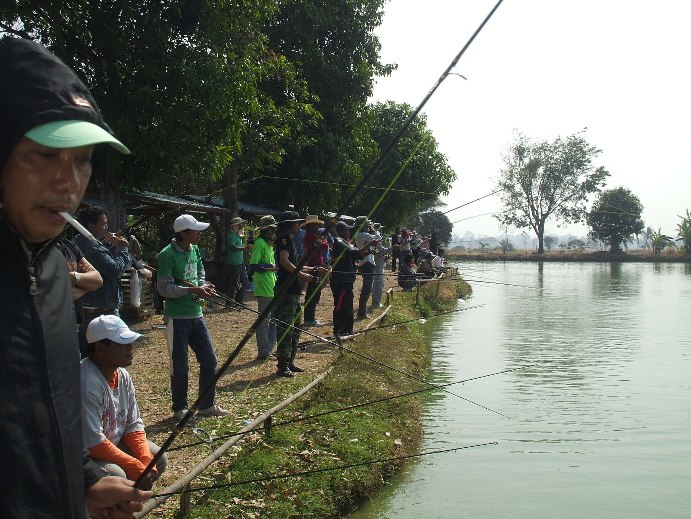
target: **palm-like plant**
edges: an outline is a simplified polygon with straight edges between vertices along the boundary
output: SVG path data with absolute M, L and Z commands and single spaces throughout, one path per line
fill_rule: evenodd
M 678 216 L 681 218 L 681 222 L 677 226 L 678 234 L 678 238 L 682 243 L 682 249 L 687 255 L 691 255 L 691 214 L 687 208 L 686 212 L 686 216 Z
M 674 244 L 674 239 L 671 237 L 662 233 L 660 228 L 655 233 L 654 231 L 651 237 L 651 244 L 654 254 L 658 254 L 667 247 Z

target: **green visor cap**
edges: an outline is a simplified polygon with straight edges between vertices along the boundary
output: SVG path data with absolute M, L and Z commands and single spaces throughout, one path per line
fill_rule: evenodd
M 65 121 L 56 121 L 38 126 L 25 133 L 26 137 L 46 147 L 61 149 L 88 146 L 104 143 L 109 144 L 117 150 L 129 156 L 130 150 L 118 140 L 101 127 L 89 122 L 78 120 L 67 120 Z

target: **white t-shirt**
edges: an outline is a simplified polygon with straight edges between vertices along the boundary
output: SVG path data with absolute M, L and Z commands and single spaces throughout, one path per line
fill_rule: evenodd
M 135 390 L 129 373 L 123 368 L 118 368 L 118 381 L 116 389 L 111 389 L 98 367 L 90 359 L 86 358 L 80 362 L 82 390 L 82 424 L 84 445 L 87 449 L 100 444 L 107 439 L 117 446 L 124 435 L 144 429 L 135 397 Z
M 375 235 L 365 232 L 358 232 L 355 236 L 355 244 L 358 249 L 362 248 L 368 243 L 372 242 L 376 238 Z M 362 259 L 361 263 L 368 262 L 375 266 L 375 262 L 373 254 L 370 253 Z
M 443 267 L 443 258 L 437 255 L 432 259 L 432 265 L 435 269 L 439 269 Z

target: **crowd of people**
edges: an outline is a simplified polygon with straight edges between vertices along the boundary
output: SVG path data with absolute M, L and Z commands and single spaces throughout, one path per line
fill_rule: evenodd
M 198 243 L 209 225 L 186 213 L 175 218 L 170 242 L 157 255 L 157 269 L 146 270 L 134 243 L 121 232 L 109 232 L 107 211 L 94 205 L 79 211 L 75 225 L 80 232 L 71 240 L 64 236 L 65 221 L 79 207 L 92 173 L 91 157 L 97 146 L 130 154 L 103 119 L 89 90 L 72 70 L 40 44 L 19 38 L 0 39 L 0 109 L 6 118 L 0 130 L 0 250 L 9 292 L 0 305 L 0 360 L 6 369 L 0 381 L 5 418 L 0 426 L 0 442 L 11 447 L 0 450 L 0 465 L 13 469 L 3 471 L 2 515 L 10 517 L 131 517 L 152 494 L 148 490 L 166 468 L 166 455 L 162 455 L 153 470 L 142 476 L 160 448 L 147 438 L 136 400 L 134 384 L 126 369 L 133 361 L 133 343 L 140 337 L 119 317 L 123 304 L 122 275 L 130 266 L 148 276 L 155 270 L 155 288 L 164 300 L 163 312 L 170 369 L 171 411 L 176 421 L 188 414 L 189 348 L 199 364 L 197 415 L 222 417 L 228 413 L 215 402 L 216 353 L 204 319 L 201 300 L 223 296 L 231 310 L 243 311 L 245 294 L 251 286 L 262 318 L 256 329 L 257 359 L 264 362 L 275 355 L 277 377 L 291 377 L 303 370 L 295 364 L 301 328 L 322 326 L 315 313 L 327 283 L 333 296 L 333 335 L 352 335 L 354 322 L 381 306 L 387 260 L 391 258 L 393 271 L 400 257 L 399 284 L 406 289 L 409 279 L 440 274 L 445 267 L 431 236 L 427 242 L 404 229 L 384 240 L 382 225 L 360 215 L 352 222 L 326 222 L 315 215 L 301 216 L 293 210 L 259 219 L 258 238 L 245 241 L 245 220 L 236 216 L 230 222 L 223 267 L 223 287 L 208 283 Z M 356 275 L 363 276 L 356 314 L 353 304 Z

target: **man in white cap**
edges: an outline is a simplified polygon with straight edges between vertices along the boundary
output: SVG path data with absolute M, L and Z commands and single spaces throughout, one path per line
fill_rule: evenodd
M 87 510 L 92 516 L 124 517 L 141 508 L 141 502 L 152 494 L 134 489 L 133 483 L 122 478 L 108 477 L 83 451 L 78 348 L 72 294 L 64 257 L 55 246 L 65 225 L 62 213 L 74 213 L 82 199 L 92 173 L 91 157 L 95 146 L 107 144 L 123 153 L 129 153 L 128 149 L 116 139 L 104 121 L 90 92 L 72 70 L 40 44 L 24 39 L 5 37 L 0 40 L 0 195 L 0 263 L 3 267 L 5 296 L 0 301 L 0 360 L 3 370 L 0 380 L 0 405 L 4 414 L 0 426 L 0 487 L 0 514 L 4 517 L 85 518 Z
M 160 448 L 154 443 L 147 439 L 135 396 L 135 390 L 131 377 L 125 368 L 133 363 L 133 344 L 141 335 L 129 329 L 125 322 L 115 315 L 102 315 L 92 320 L 86 331 L 88 357 L 81 361 L 82 400 L 84 445 L 88 450 L 89 456 L 111 476 L 117 476 L 137 481 Z M 141 487 L 148 490 L 165 469 L 167 461 L 164 453 Z
M 199 378 L 199 390 L 200 396 L 215 377 L 217 362 L 215 353 L 198 298 L 215 295 L 214 286 L 205 281 L 205 272 L 198 246 L 202 231 L 208 228 L 209 224 L 197 221 L 194 217 L 188 214 L 183 214 L 174 220 L 173 229 L 176 237 L 159 253 L 157 287 L 160 294 L 165 298 L 164 309 L 164 318 L 167 324 L 166 332 L 171 364 L 171 385 L 173 417 L 178 421 L 188 412 L 188 346 L 192 348 L 200 365 Z M 215 403 L 215 387 L 200 401 L 198 414 L 204 416 L 224 416 L 228 413 Z

